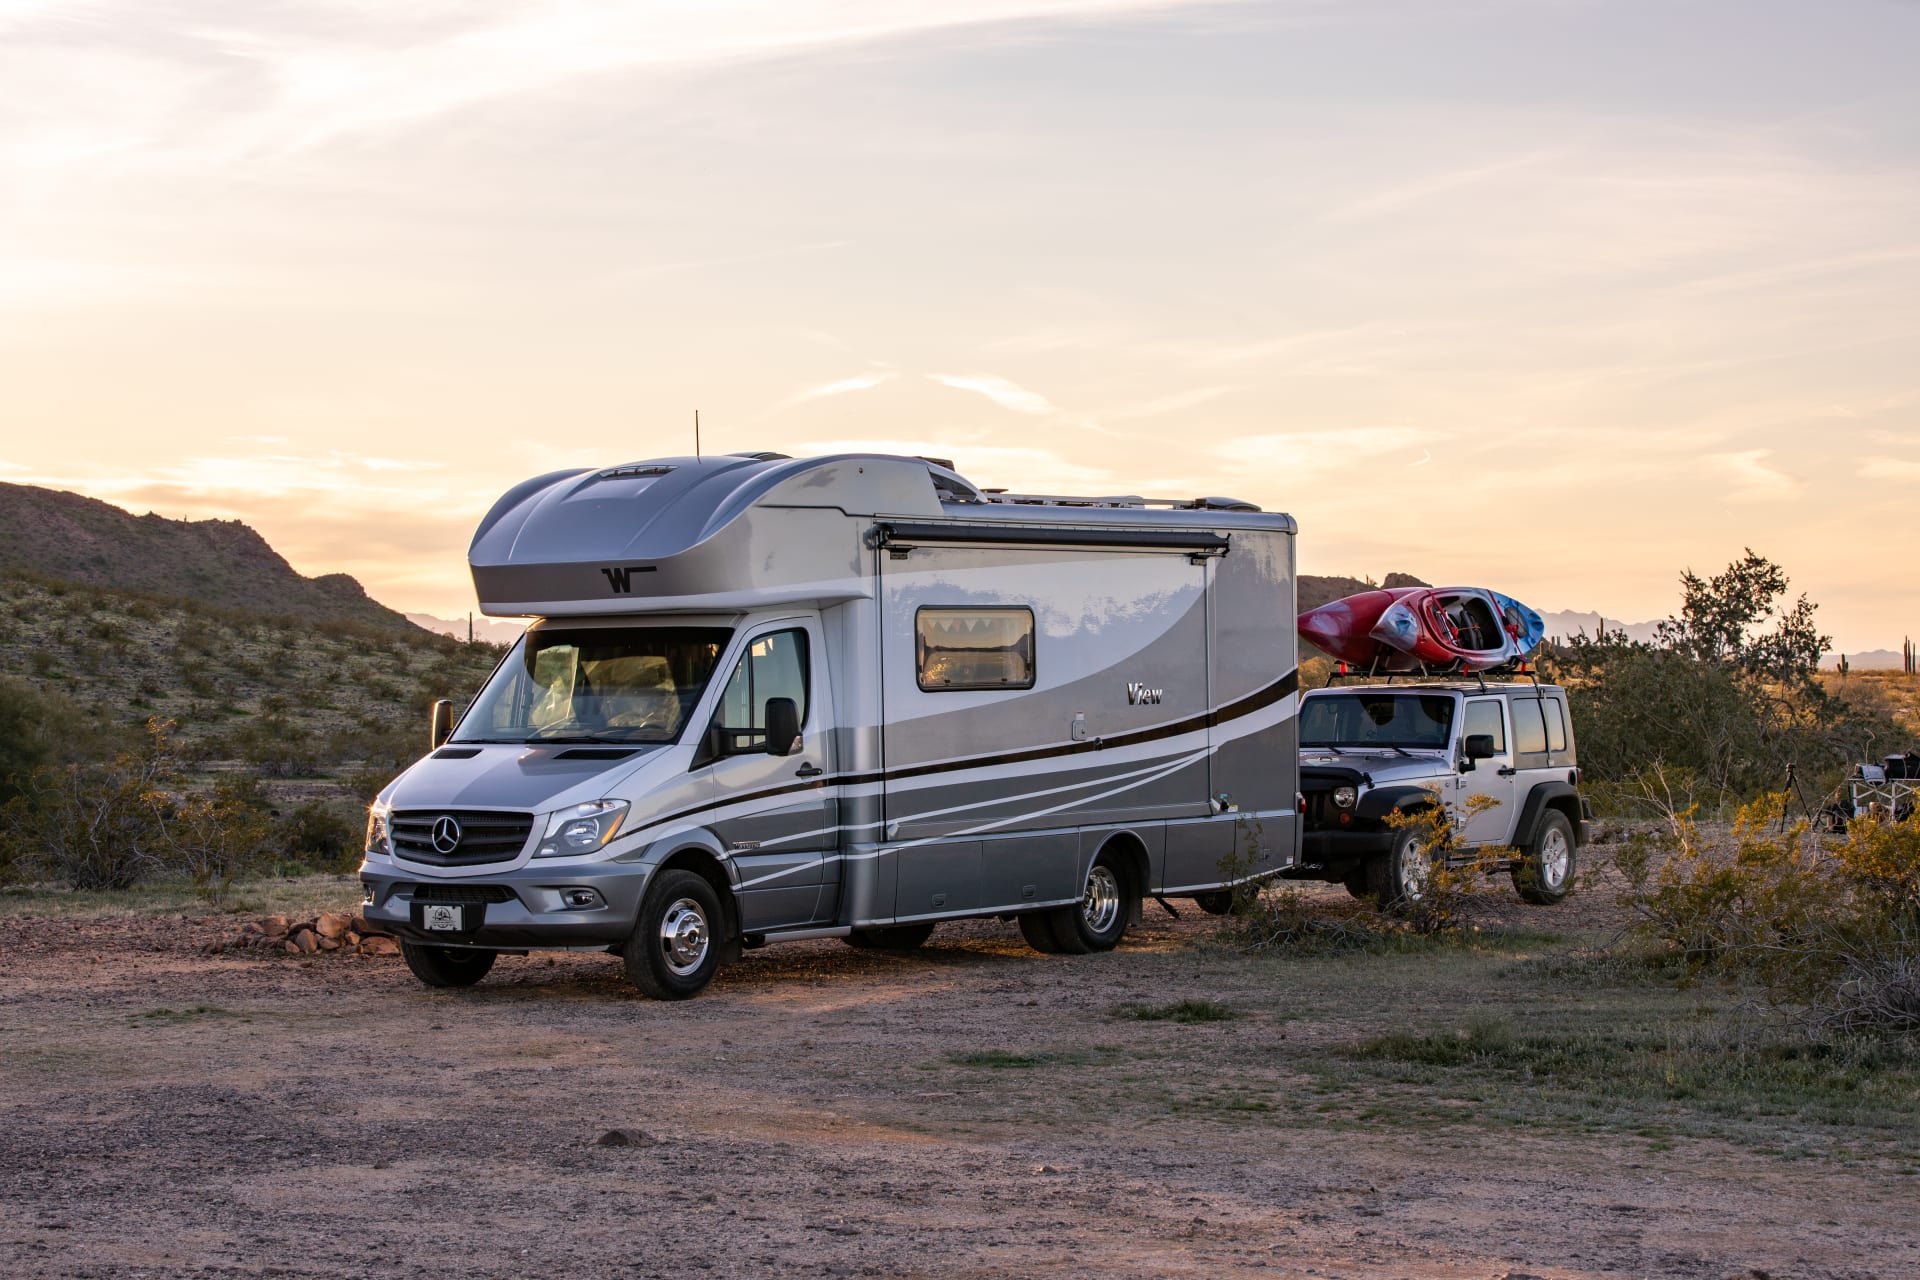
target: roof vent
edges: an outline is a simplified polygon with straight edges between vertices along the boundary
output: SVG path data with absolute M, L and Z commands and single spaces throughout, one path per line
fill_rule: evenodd
M 749 460 L 765 462 L 770 461 L 789 460 L 791 455 L 770 451 L 751 451 L 749 452 L 739 452 L 728 455 Z
M 603 479 L 649 477 L 663 476 L 674 470 L 673 466 L 656 464 L 633 464 L 608 469 L 598 472 L 596 478 Z
M 1185 509 L 1200 510 L 1215 510 L 1235 512 L 1257 513 L 1262 510 L 1259 506 L 1236 498 L 1217 496 L 1197 498 L 1184 505 Z

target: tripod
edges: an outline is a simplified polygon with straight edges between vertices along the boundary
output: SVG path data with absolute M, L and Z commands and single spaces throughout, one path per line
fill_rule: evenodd
M 1782 792 L 1798 799 L 1803 814 L 1810 822 L 1812 819 L 1811 808 L 1800 785 L 1795 762 L 1789 761 L 1786 767 L 1785 785 Z M 1784 802 L 1777 830 L 1783 833 L 1786 829 L 1790 812 L 1790 805 Z

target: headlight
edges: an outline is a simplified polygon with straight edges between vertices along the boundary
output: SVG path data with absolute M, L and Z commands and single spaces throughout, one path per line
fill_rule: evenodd
M 534 857 L 562 857 L 589 853 L 604 846 L 618 830 L 629 807 L 627 801 L 603 800 L 578 805 L 556 812 L 550 816 L 542 842 L 535 850 Z
M 385 806 L 377 803 L 369 808 L 365 846 L 367 854 L 385 857 L 392 857 L 389 823 L 390 810 Z
M 1354 806 L 1357 796 L 1356 788 L 1349 786 L 1336 787 L 1332 793 L 1332 801 L 1336 808 L 1343 809 L 1349 809 Z

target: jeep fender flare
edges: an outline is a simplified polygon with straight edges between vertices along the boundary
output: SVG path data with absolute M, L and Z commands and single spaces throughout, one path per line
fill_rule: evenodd
M 1367 792 L 1359 798 L 1355 810 L 1356 817 L 1384 822 L 1394 812 L 1409 812 L 1419 808 L 1438 806 L 1441 802 L 1439 796 L 1430 789 L 1416 785 L 1400 784 L 1387 784 Z
M 1563 811 L 1568 818 L 1577 845 L 1580 839 L 1582 810 L 1578 791 L 1571 783 L 1561 780 L 1539 782 L 1532 787 L 1523 803 L 1510 840 L 1512 847 L 1523 848 L 1531 844 L 1544 814 L 1549 808 Z

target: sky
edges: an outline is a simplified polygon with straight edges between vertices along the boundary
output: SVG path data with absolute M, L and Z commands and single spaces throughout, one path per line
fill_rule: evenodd
M 1032 492 L 1233 495 L 1297 517 L 1301 570 L 1495 586 L 1536 606 L 1639 621 L 1674 611 L 1681 570 L 1716 571 L 1749 547 L 1782 563 L 1841 651 L 1892 646 L 1920 625 L 1920 11 L 1914 0 L 1275 0 L 1243 5 L 1082 0 L 667 0 L 617 5 L 544 0 L 0 1 L 0 480 L 64 487 L 172 517 L 246 519 L 305 574 L 348 571 L 391 606 L 459 617 L 474 603 L 463 551 L 497 494 L 534 473 L 690 453 L 695 408 L 708 451 L 878 449 L 950 457 L 975 484 Z

